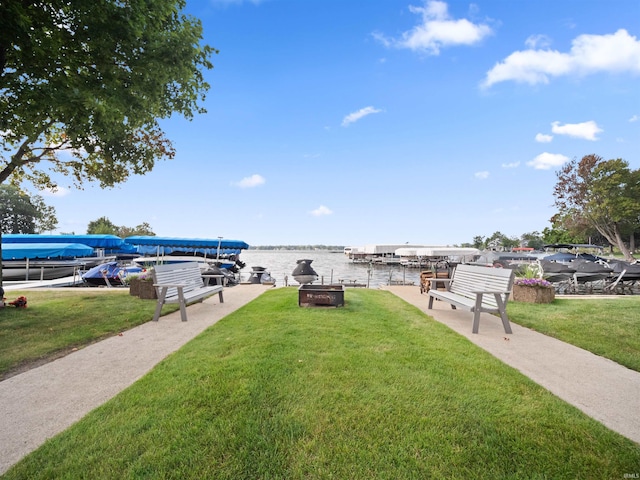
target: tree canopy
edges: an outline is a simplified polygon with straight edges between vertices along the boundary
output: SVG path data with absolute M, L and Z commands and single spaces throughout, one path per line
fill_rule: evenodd
M 130 174 L 143 174 L 152 169 L 156 160 L 173 158 L 174 149 L 157 122 L 177 112 L 188 119 L 204 111 L 198 104 L 209 87 L 201 70 L 213 68 L 209 58 L 217 51 L 206 45 L 201 45 L 202 29 L 200 21 L 181 13 L 185 0 L 73 0 L 39 0 L 29 1 L 9 0 L 0 2 L 0 141 L 2 149 L 0 160 L 0 182 L 29 180 L 39 187 L 56 187 L 52 172 L 69 176 L 77 187 L 85 180 L 98 181 L 103 188 L 127 180 Z M 43 160 L 51 161 L 49 171 L 39 166 Z
M 19 234 L 28 234 L 41 233 L 55 229 L 57 225 L 57 220 L 54 208 L 45 204 L 43 198 L 38 195 L 30 196 L 16 187 L 11 185 L 0 185 L 0 229 L 1 233 Z
M 88 223 L 87 234 L 109 234 L 118 236 L 122 238 L 135 235 L 155 236 L 155 234 L 152 230 L 151 226 L 146 222 L 143 223 L 135 227 L 117 226 L 109 219 L 103 216 L 94 221 Z
M 173 146 L 160 127 L 159 121 L 177 113 L 188 119 L 205 110 L 199 105 L 209 87 L 203 76 L 203 70 L 214 68 L 209 58 L 218 51 L 207 45 L 201 45 L 202 29 L 200 20 L 182 14 L 186 0 L 1 0 L 0 5 L 0 185 L 6 182 L 18 187 L 23 181 L 29 181 L 39 188 L 57 188 L 58 175 L 64 175 L 78 188 L 85 181 L 97 181 L 101 187 L 109 187 L 126 180 L 131 174 L 143 174 L 151 170 L 158 160 L 174 158 Z M 48 168 L 41 168 L 42 161 L 47 161 Z
M 632 251 L 635 244 L 635 234 L 640 228 L 640 170 L 631 170 L 627 162 L 621 159 L 604 160 L 600 157 L 592 154 L 583 157 L 580 161 L 574 160 L 566 164 L 557 174 L 558 181 L 554 189 L 555 204 L 559 211 L 552 221 L 564 220 L 564 225 L 567 230 L 575 232 L 586 227 L 594 228 L 612 245 L 616 246 L 623 254 L 627 260 L 633 260 Z

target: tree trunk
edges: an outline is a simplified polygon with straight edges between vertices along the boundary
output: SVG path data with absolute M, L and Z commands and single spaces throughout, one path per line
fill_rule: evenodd
M 627 262 L 632 262 L 636 260 L 631 253 L 631 252 L 627 247 L 622 238 L 619 230 L 616 223 L 615 228 L 615 232 L 616 244 L 624 256 L 624 257 Z
M 613 245 L 617 247 L 624 256 L 625 261 L 630 262 L 636 261 L 635 259 L 626 245 L 623 240 L 619 230 L 618 226 L 615 222 L 613 225 L 613 231 L 603 228 L 599 225 L 595 225 L 597 230 Z

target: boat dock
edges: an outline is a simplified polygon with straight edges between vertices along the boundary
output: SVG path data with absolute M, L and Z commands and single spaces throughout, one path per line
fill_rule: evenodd
M 3 282 L 4 292 L 37 288 L 53 288 L 74 286 L 85 285 L 80 275 L 75 275 L 51 280 L 23 281 L 13 281 Z

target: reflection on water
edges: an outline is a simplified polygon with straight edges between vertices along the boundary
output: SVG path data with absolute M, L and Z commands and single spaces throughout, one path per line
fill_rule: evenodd
M 312 259 L 311 266 L 320 277 L 316 283 L 348 283 L 368 284 L 372 288 L 377 288 L 380 284 L 401 283 L 419 285 L 420 270 L 415 268 L 406 268 L 400 265 L 382 265 L 354 264 L 341 252 L 336 253 L 324 250 L 310 251 L 266 250 L 244 250 L 239 258 L 247 265 L 241 272 L 242 281 L 247 280 L 254 266 L 265 267 L 275 279 L 278 286 L 284 285 L 285 276 L 287 276 L 289 285 L 298 285 L 291 275 L 297 264 L 297 260 L 304 259 Z

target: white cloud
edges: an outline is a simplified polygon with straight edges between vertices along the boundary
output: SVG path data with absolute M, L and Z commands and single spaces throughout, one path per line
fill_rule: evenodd
M 504 168 L 517 168 L 520 164 L 519 160 L 515 162 L 507 163 L 503 163 L 501 166 Z
M 231 184 L 243 188 L 251 188 L 256 187 L 265 183 L 266 181 L 262 176 L 258 174 L 251 175 L 253 176 L 243 178 L 241 181 Z
M 540 170 L 546 170 L 563 165 L 565 163 L 571 159 L 561 154 L 556 154 L 545 152 L 535 157 L 532 161 L 527 163 L 527 165 Z
M 525 45 L 530 49 L 541 48 L 546 48 L 550 46 L 551 40 L 546 35 L 542 35 L 538 34 L 539 35 L 532 35 L 528 37 L 525 41 Z
M 378 113 L 382 111 L 371 106 L 368 106 L 357 111 L 349 114 L 345 116 L 342 122 L 342 126 L 345 127 L 352 123 L 354 123 L 362 118 L 371 114 Z
M 310 214 L 314 216 L 321 216 L 330 215 L 334 213 L 330 209 L 323 205 L 321 205 L 316 209 L 311 211 Z
M 550 77 L 557 77 L 567 75 L 585 75 L 601 72 L 619 73 L 624 72 L 640 73 L 640 41 L 625 30 L 620 28 L 615 34 L 601 35 L 580 35 L 573 40 L 570 51 L 566 53 L 548 49 L 542 50 L 531 48 L 527 50 L 514 52 L 501 62 L 497 63 L 487 74 L 485 79 L 481 86 L 487 88 L 497 83 L 511 80 L 521 83 L 527 83 L 533 85 L 540 83 L 547 84 Z
M 536 141 L 540 143 L 548 143 L 552 141 L 554 136 L 545 134 L 538 133 L 535 138 Z
M 566 124 L 562 125 L 556 121 L 552 123 L 552 132 L 559 135 L 566 135 L 571 137 L 584 139 L 592 141 L 598 140 L 599 139 L 595 136 L 603 131 L 594 121 L 589 121 L 576 124 Z
M 478 43 L 487 36 L 493 33 L 491 28 L 484 24 L 475 24 L 466 19 L 453 19 L 449 16 L 447 3 L 440 1 L 433 0 L 424 2 L 424 7 L 409 6 L 410 11 L 422 17 L 421 23 L 409 31 L 403 33 L 399 39 L 390 39 L 379 33 L 373 33 L 374 37 L 387 47 L 394 46 L 398 48 L 404 48 L 433 55 L 438 55 L 442 47 L 461 45 L 472 45 Z
M 638 115 L 633 115 L 629 120 L 629 122 L 635 122 L 639 120 L 640 118 Z
M 487 171 L 479 171 L 474 174 L 474 177 L 481 180 L 487 179 L 489 176 L 489 172 Z
M 42 192 L 43 196 L 50 197 L 63 197 L 69 194 L 70 194 L 70 190 L 64 187 L 58 186 L 54 189 L 51 189 L 47 188 L 43 189 Z

